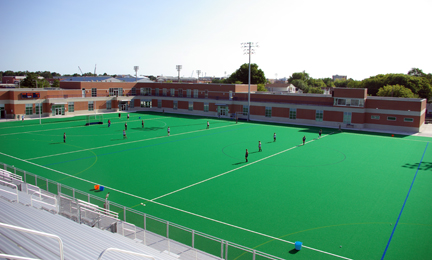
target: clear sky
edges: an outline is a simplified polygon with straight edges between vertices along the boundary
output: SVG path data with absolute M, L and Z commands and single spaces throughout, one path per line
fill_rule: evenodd
M 49 71 L 64 74 L 79 73 L 78 65 L 84 72 L 93 72 L 97 63 L 97 74 L 135 74 L 133 67 L 140 66 L 138 74 L 177 76 L 176 65 L 182 65 L 181 75 L 187 77 L 196 76 L 196 70 L 202 70 L 202 75 L 219 77 L 231 74 L 249 59 L 241 48 L 241 42 L 258 42 L 259 47 L 251 58 L 264 72 L 267 78 L 288 77 L 294 72 L 305 71 L 315 78 L 331 77 L 336 74 L 359 80 L 379 74 L 394 73 L 406 73 L 414 66 L 432 74 L 431 21 L 432 0 L 374 0 L 326 0 L 185 0 L 181 1 L 119 0 L 114 1 L 102 0 L 73 0 L 68 1 L 48 0 L 0 0 L 0 22 L 2 26 L 0 70 L 25 71 Z

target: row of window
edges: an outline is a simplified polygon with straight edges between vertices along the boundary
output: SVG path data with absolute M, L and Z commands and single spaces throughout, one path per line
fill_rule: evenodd
M 396 117 L 392 116 L 388 116 L 387 119 L 389 121 L 396 121 L 397 119 Z M 372 114 L 371 119 L 376 120 L 380 120 L 380 116 L 378 115 L 373 115 Z M 414 119 L 412 118 L 404 118 L 404 122 L 414 122 Z
M 334 101 L 334 105 L 337 106 L 345 106 L 360 107 L 364 107 L 364 99 L 359 99 L 341 98 L 335 98 Z

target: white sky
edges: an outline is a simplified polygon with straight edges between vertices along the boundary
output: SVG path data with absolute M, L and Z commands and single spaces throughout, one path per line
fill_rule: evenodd
M 196 70 L 202 70 L 202 75 L 221 77 L 232 73 L 249 60 L 240 47 L 241 42 L 258 42 L 259 47 L 251 58 L 264 72 L 267 78 L 288 77 L 294 72 L 305 71 L 315 78 L 331 77 L 336 74 L 359 80 L 379 74 L 394 73 L 406 73 L 414 66 L 432 74 L 431 23 L 432 0 L 392 1 L 313 0 L 309 1 L 273 0 L 214 0 L 154 1 L 146 0 L 102 1 L 0 0 L 0 21 L 2 28 L 0 70 L 27 71 L 54 71 L 63 74 L 79 73 L 78 65 L 84 72 L 93 72 L 97 63 L 97 74 L 135 74 L 133 66 L 140 66 L 139 74 L 177 76 L 176 65 L 183 65 L 181 76 L 196 76 Z

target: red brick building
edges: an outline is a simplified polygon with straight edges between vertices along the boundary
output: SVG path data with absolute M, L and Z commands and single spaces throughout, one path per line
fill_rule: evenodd
M 212 117 L 230 118 L 235 114 L 240 118 L 246 118 L 248 111 L 248 85 L 168 83 L 110 82 L 60 82 L 61 90 L 37 89 L 0 89 L 0 110 L 2 118 L 16 118 L 23 115 L 27 117 L 39 117 L 39 104 L 42 104 L 42 117 L 63 116 L 96 113 L 115 112 L 123 110 L 152 111 L 164 111 L 168 113 L 191 114 Z M 256 93 L 257 85 L 251 85 L 250 119 L 256 121 L 281 122 L 279 123 L 313 125 L 327 127 L 337 127 L 375 130 L 413 132 L 420 132 L 425 124 L 426 99 L 421 99 L 378 97 L 367 96 L 367 89 L 353 89 L 335 88 L 332 95 L 314 94 L 290 94 Z

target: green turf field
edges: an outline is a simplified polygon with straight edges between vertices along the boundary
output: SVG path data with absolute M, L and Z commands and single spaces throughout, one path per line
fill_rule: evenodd
M 407 259 L 430 259 L 432 253 L 432 147 L 427 147 L 431 138 L 347 131 L 340 133 L 333 129 L 323 129 L 323 137 L 317 140 L 319 128 L 248 122 L 217 119 L 156 113 L 130 113 L 130 120 L 124 112 L 120 119 L 117 114 L 104 114 L 104 125 L 85 126 L 85 117 L 74 118 L 79 120 L 53 119 L 33 120 L 0 123 L 0 161 L 86 192 L 91 192 L 95 183 L 105 186 L 106 191 L 93 194 L 103 197 L 110 191 L 110 200 L 146 213 L 232 242 L 287 259 L 340 259 L 339 256 L 351 259 Z M 293 250 L 294 246 L 285 241 L 301 241 L 305 247 L 299 252 Z M 128 123 L 127 139 L 123 139 L 124 122 Z M 245 162 L 245 149 L 249 149 L 249 163 Z M 300 146 L 303 135 L 307 137 L 305 146 Z M 258 141 L 262 142 L 262 152 L 258 152 Z M 109 118 L 112 122 L 111 128 L 105 123 Z M 167 127 L 171 128 L 171 136 L 167 137 Z M 273 133 L 277 133 L 277 141 L 273 143 Z M 247 259 L 238 255 L 229 259 Z M 206 121 L 210 121 L 210 129 L 206 129 Z M 145 121 L 145 128 L 141 128 L 141 120 Z M 63 133 L 68 136 L 63 144 Z

